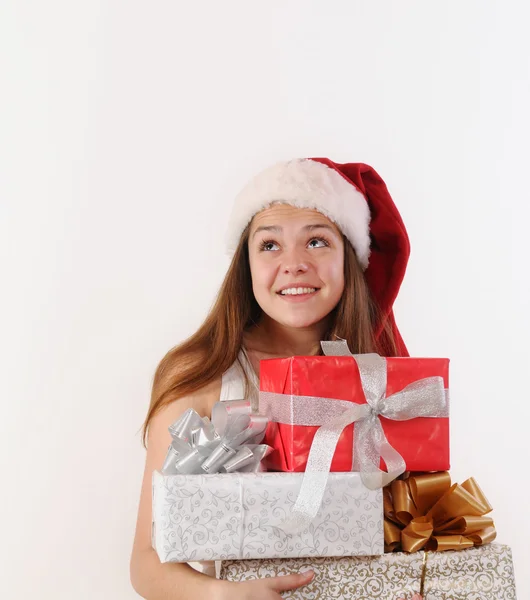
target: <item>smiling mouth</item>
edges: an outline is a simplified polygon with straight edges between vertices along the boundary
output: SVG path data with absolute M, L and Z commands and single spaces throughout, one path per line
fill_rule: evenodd
M 283 298 L 289 298 L 306 297 L 311 296 L 317 293 L 321 288 L 314 288 L 301 287 L 297 288 L 289 288 L 276 293 Z

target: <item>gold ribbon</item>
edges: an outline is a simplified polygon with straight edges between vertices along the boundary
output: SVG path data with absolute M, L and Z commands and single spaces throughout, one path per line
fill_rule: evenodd
M 415 552 L 422 549 L 439 551 L 458 550 L 490 543 L 495 539 L 496 535 L 493 519 L 486 515 L 493 509 L 475 480 L 471 478 L 460 484 L 451 484 L 451 478 L 448 472 L 412 474 L 403 479 L 395 480 L 383 490 L 385 520 L 384 524 L 385 552 L 401 550 L 407 552 Z

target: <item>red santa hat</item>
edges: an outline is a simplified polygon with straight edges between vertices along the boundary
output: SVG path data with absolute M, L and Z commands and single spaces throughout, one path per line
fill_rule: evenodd
M 408 352 L 396 325 L 393 313 L 393 306 L 405 273 L 410 251 L 409 241 L 404 224 L 383 180 L 372 167 L 362 163 L 337 164 L 326 158 L 310 158 L 306 159 L 295 159 L 275 164 L 255 176 L 236 197 L 227 232 L 227 243 L 229 254 L 233 253 L 239 242 L 241 234 L 254 215 L 276 202 L 319 211 L 336 224 L 352 245 L 373 297 L 381 311 L 383 319 L 374 332 L 378 340 L 382 336 L 384 323 L 390 322 L 399 356 L 407 356 Z M 380 339 L 381 346 L 385 347 L 385 340 Z

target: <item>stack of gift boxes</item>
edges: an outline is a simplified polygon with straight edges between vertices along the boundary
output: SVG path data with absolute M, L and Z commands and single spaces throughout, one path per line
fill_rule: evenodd
M 352 356 L 343 341 L 322 343 L 325 355 L 261 361 L 259 414 L 251 414 L 249 401 L 218 402 L 209 420 L 189 410 L 169 429 L 174 439 L 162 470 L 153 472 L 153 545 L 162 563 L 221 560 L 221 577 L 234 582 L 313 569 L 315 576 L 310 584 L 283 595 L 287 598 L 342 598 L 346 600 L 406 597 L 420 592 L 426 600 L 473 598 L 503 600 L 516 598 L 510 548 L 493 542 L 495 535 L 489 502 L 474 479 L 452 485 L 449 474 L 449 360 L 432 358 L 383 358 L 373 354 Z

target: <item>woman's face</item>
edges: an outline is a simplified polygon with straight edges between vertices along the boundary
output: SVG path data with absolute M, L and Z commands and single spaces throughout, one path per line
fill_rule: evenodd
M 276 204 L 253 216 L 249 234 L 249 256 L 253 290 L 256 300 L 264 312 L 271 318 L 283 325 L 296 328 L 307 327 L 319 322 L 327 316 L 339 302 L 344 289 L 344 251 L 342 234 L 333 222 L 316 210 L 302 209 L 283 204 Z

